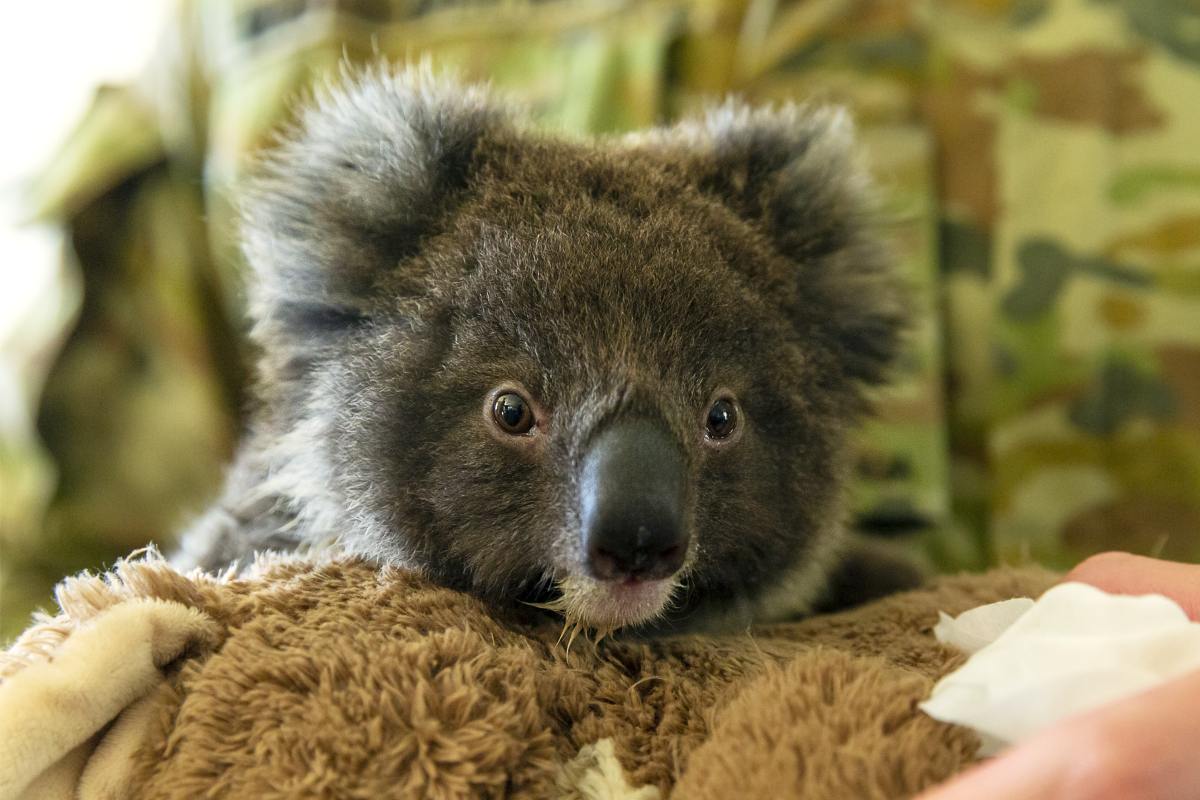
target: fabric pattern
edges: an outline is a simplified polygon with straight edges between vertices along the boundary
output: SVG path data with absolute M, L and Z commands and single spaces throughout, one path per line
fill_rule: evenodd
M 36 598 L 60 575 L 170 535 L 211 496 L 237 437 L 251 360 L 242 341 L 240 269 L 233 222 L 239 176 L 310 84 L 337 76 L 340 63 L 428 58 L 437 66 L 491 81 L 531 107 L 545 126 L 582 133 L 626 131 L 677 118 L 733 91 L 756 103 L 805 98 L 849 105 L 882 188 L 900 265 L 912 286 L 914 321 L 909 352 L 866 431 L 853 491 L 855 518 L 866 529 L 901 537 L 939 569 L 1034 561 L 1062 567 L 1090 553 L 1115 548 L 1188 560 L 1200 559 L 1200 149 L 1194 147 L 1200 120 L 1200 10 L 1186 0 L 656 0 L 650 2 L 420 3 L 403 0 L 218 0 L 182 3 L 157 59 L 137 86 L 107 89 L 33 191 L 38 215 L 64 224 L 82 288 L 77 318 L 61 350 L 39 349 L 50 370 L 38 416 L 44 469 L 33 470 L 28 431 L 4 430 L 2 478 L 25 490 L 3 518 L 6 583 Z M 5 603 L 4 630 L 16 630 L 29 607 L 25 600 Z M 51 501 L 43 508 L 46 461 L 58 476 Z

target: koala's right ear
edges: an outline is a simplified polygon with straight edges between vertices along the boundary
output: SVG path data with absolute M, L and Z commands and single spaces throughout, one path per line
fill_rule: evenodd
M 469 180 L 475 150 L 482 137 L 508 123 L 481 87 L 466 87 L 433 76 L 428 68 L 391 73 L 383 69 L 348 80 L 346 85 L 322 93 L 302 113 L 294 126 L 262 162 L 258 175 L 250 181 L 242 205 L 242 250 L 253 273 L 250 305 L 257 339 L 269 349 L 295 348 L 310 355 L 366 319 L 385 298 L 375 298 L 376 283 L 417 251 L 423 238 L 436 230 Z

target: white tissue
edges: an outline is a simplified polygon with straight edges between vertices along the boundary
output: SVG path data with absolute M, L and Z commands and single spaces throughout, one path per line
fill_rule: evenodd
M 1144 690 L 1200 666 L 1200 624 L 1191 622 L 1175 602 L 1161 595 L 1129 596 L 1111 595 L 1084 583 L 1065 583 L 1048 590 L 1036 603 L 1024 598 L 979 607 L 952 618 L 944 613 L 934 631 L 939 641 L 972 654 L 966 663 L 936 684 L 930 697 L 919 707 L 933 718 L 970 727 L 979 733 L 984 743 L 981 755 L 989 755 L 1066 717 Z
M 973 654 L 992 642 L 1035 604 L 1031 598 L 1016 598 L 978 607 L 960 614 L 957 618 L 951 617 L 943 612 L 939 612 L 939 620 L 933 631 L 939 642 L 969 654 Z

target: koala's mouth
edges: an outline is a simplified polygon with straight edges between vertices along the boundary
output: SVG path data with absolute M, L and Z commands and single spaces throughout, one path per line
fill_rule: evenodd
M 592 629 L 600 633 L 607 633 L 619 628 L 650 622 L 662 616 L 671 606 L 671 602 L 681 583 L 677 576 L 653 579 L 598 580 L 586 575 L 573 575 L 559 582 L 560 596 L 545 606 L 562 614 L 569 625 L 576 625 Z

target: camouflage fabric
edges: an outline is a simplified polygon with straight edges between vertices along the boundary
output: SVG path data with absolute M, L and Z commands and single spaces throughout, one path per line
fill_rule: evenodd
M 1060 566 L 1097 551 L 1116 548 L 1190 561 L 1200 558 L 1200 179 L 1200 48 L 1183 33 L 1200 23 L 1200 8 L 1184 0 L 1089 2 L 947 3 L 939 9 L 937 39 L 923 100 L 928 125 L 942 144 L 939 191 L 950 420 L 955 505 L 988 560 L 1031 559 Z
M 78 319 L 50 371 L 37 422 L 58 482 L 44 515 L 35 490 L 22 493 L 23 511 L 1 516 L 5 585 L 28 591 L 4 606 L 0 631 L 21 626 L 28 604 L 65 571 L 97 563 L 150 540 L 163 541 L 210 496 L 236 438 L 249 360 L 241 340 L 239 262 L 233 241 L 232 202 L 249 153 L 270 145 L 271 132 L 312 82 L 335 73 L 340 61 L 429 59 L 471 77 L 487 78 L 529 104 L 546 126 L 578 133 L 624 131 L 672 119 L 732 91 L 755 101 L 812 98 L 850 105 L 886 194 L 887 213 L 917 312 L 909 353 L 893 387 L 879 396 L 880 418 L 865 429 L 853 495 L 855 517 L 869 529 L 903 536 L 940 569 L 970 568 L 1031 559 L 1062 567 L 1098 549 L 1119 548 L 1190 560 L 1200 559 L 1200 149 L 1194 145 L 1200 126 L 1200 10 L 1186 0 L 679 0 L 430 4 L 403 0 L 215 0 L 184 3 L 143 83 L 105 92 L 33 192 L 38 215 L 64 223 L 83 288 Z M 0 479 L 29 474 L 12 457 L 0 462 Z M 28 432 L 4 430 L 0 454 L 26 440 Z

